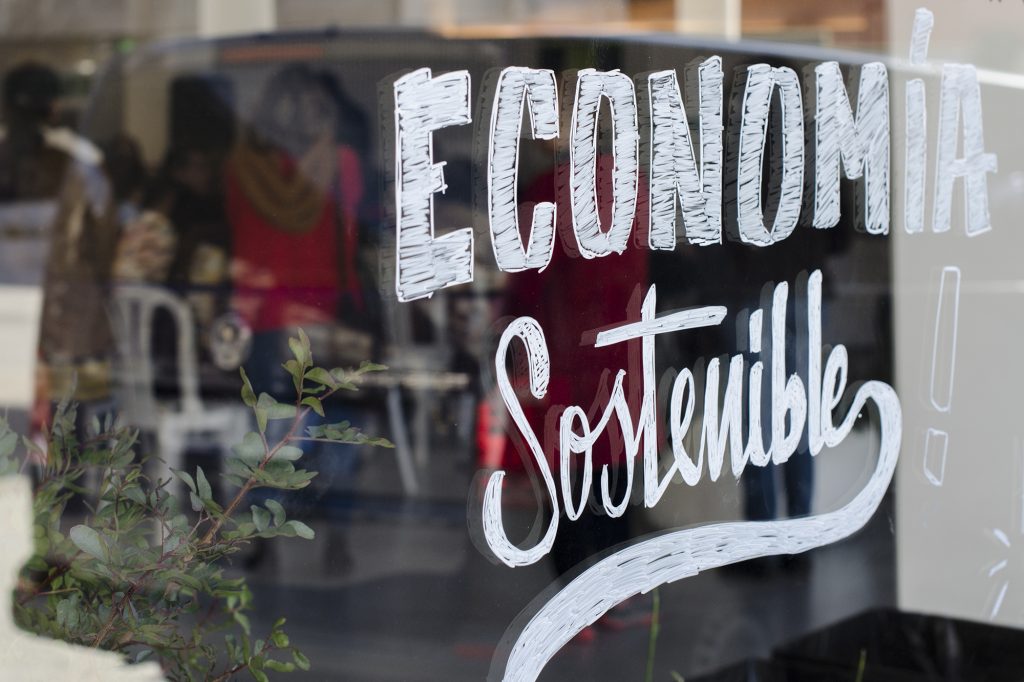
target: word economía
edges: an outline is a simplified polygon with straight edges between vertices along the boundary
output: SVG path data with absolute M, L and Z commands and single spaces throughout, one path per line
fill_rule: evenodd
M 723 222 L 730 237 L 761 248 L 786 239 L 795 230 L 805 206 L 805 185 L 812 194 L 807 203 L 813 228 L 828 229 L 840 222 L 840 177 L 862 180 L 858 225 L 870 234 L 885 235 L 890 231 L 891 153 L 889 72 L 881 61 L 860 66 L 854 107 L 837 61 L 827 61 L 807 70 L 803 81 L 792 68 L 757 64 L 746 66 L 736 78 L 728 128 L 724 123 L 724 78 L 721 56 L 712 56 L 687 71 L 683 89 L 674 68 L 631 77 L 619 71 L 580 70 L 576 75 L 569 130 L 568 206 L 578 253 L 588 259 L 625 251 L 641 199 L 648 203 L 648 248 L 660 250 L 675 249 L 677 211 L 688 243 L 704 246 L 722 243 Z M 474 269 L 473 228 L 463 227 L 435 235 L 433 195 L 445 191 L 444 164 L 433 160 L 433 136 L 438 130 L 471 123 L 471 78 L 467 69 L 434 76 L 429 68 L 420 68 L 394 81 L 395 113 L 396 293 L 402 302 L 427 297 L 441 288 L 472 282 Z M 551 261 L 555 239 L 556 204 L 548 201 L 535 204 L 525 245 L 519 227 L 517 175 L 524 109 L 528 117 L 530 139 L 553 140 L 560 137 L 559 94 L 554 70 L 512 66 L 499 71 L 490 110 L 486 182 L 489 231 L 497 266 L 504 271 L 543 270 Z M 987 173 L 996 171 L 996 155 L 985 152 L 980 89 L 973 65 L 944 64 L 942 73 L 934 169 L 932 232 L 949 231 L 955 182 L 962 177 L 969 237 L 989 231 Z M 905 205 L 903 225 L 908 233 L 924 232 L 927 155 L 925 81 L 915 78 L 906 82 Z M 603 100 L 611 110 L 612 207 L 607 225 L 600 221 L 597 196 L 598 122 Z M 762 201 L 771 117 L 779 116 L 781 158 L 772 159 L 768 169 L 779 172 L 777 208 L 768 226 Z M 911 44 L 910 65 L 924 65 L 933 21 L 930 11 L 917 10 Z M 697 133 L 692 135 L 682 90 L 697 113 Z M 814 128 L 805 138 L 804 91 Z M 640 197 L 641 161 L 645 161 L 647 197 Z M 813 177 L 803 177 L 813 159 Z M 777 92 L 780 107 L 771 106 Z

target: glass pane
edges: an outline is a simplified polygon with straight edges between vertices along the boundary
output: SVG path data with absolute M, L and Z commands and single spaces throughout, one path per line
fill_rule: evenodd
M 1022 105 L 1021 6 L 1010 3 L 825 2 L 644 0 L 396 3 L 196 0 L 195 4 L 70 3 L 60 12 L 13 1 L 0 21 L 5 135 L 0 143 L 0 330 L 5 345 L 0 386 L 0 509 L 10 547 L 3 610 L 24 652 L 0 661 L 10 679 L 69 679 L 90 664 L 150 679 L 466 679 L 524 680 L 1019 679 L 1024 665 L 1014 646 L 1022 624 L 1015 582 L 1024 521 L 1024 446 L 1015 420 L 1020 262 L 1014 228 L 1024 195 L 1017 107 Z

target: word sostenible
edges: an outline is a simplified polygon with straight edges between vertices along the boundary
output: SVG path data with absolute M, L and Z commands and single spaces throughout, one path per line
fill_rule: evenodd
M 869 234 L 888 234 L 890 225 L 890 93 L 888 68 L 879 61 L 860 66 L 854 111 L 837 61 L 824 62 L 809 70 L 804 87 L 813 101 L 806 111 L 813 113 L 813 196 L 804 202 L 805 138 L 801 80 L 792 68 L 755 64 L 738 70 L 728 125 L 723 123 L 724 79 L 721 57 L 712 56 L 688 71 L 687 83 L 694 84 L 699 136 L 695 150 L 676 70 L 663 70 L 632 78 L 619 71 L 580 70 L 576 75 L 569 131 L 568 199 L 578 254 L 587 259 L 624 251 L 637 213 L 642 160 L 646 162 L 649 249 L 675 249 L 677 205 L 688 242 L 703 246 L 722 243 L 723 222 L 729 235 L 752 246 L 768 246 L 791 235 L 807 203 L 813 228 L 832 228 L 840 221 L 840 168 L 848 179 L 862 178 L 864 184 L 858 222 Z M 463 70 L 433 76 L 429 68 L 420 68 L 395 81 L 396 292 L 399 300 L 410 301 L 473 279 L 473 228 L 459 228 L 435 237 L 433 195 L 446 189 L 443 165 L 433 159 L 433 134 L 440 129 L 471 123 L 470 72 Z M 546 268 L 554 249 L 556 206 L 551 202 L 536 203 L 526 245 L 519 232 L 517 175 L 524 106 L 527 111 L 532 139 L 558 139 L 560 120 L 556 74 L 552 70 L 508 66 L 497 75 L 490 111 L 487 172 L 487 207 L 490 237 L 498 268 L 506 272 Z M 932 231 L 949 231 L 954 182 L 963 177 L 968 236 L 990 230 L 986 174 L 996 169 L 996 156 L 984 151 L 980 89 L 973 65 L 943 65 L 937 133 Z M 926 141 L 924 80 L 912 79 L 906 83 L 905 230 L 920 233 L 924 228 Z M 598 120 L 603 98 L 610 105 L 612 130 L 612 208 L 608 226 L 601 224 L 597 201 Z M 770 164 L 780 174 L 778 205 L 772 225 L 765 225 L 762 195 L 771 103 L 776 90 L 780 100 L 781 157 Z M 920 13 L 915 24 L 911 64 L 923 62 L 931 25 L 930 13 Z M 957 142 L 963 132 L 963 157 L 957 157 Z M 723 203 L 723 178 L 730 192 Z
M 610 518 L 622 515 L 630 501 L 635 459 L 642 454 L 644 503 L 648 508 L 657 504 L 676 474 L 689 486 L 697 485 L 703 474 L 705 457 L 710 480 L 719 479 L 728 449 L 731 472 L 738 478 L 748 464 L 761 467 L 786 462 L 794 453 L 805 429 L 811 455 L 843 442 L 865 401 L 857 399 L 837 425 L 832 416 L 844 397 L 849 373 L 849 359 L 844 345 L 833 346 L 822 367 L 821 309 L 822 274 L 817 270 L 808 277 L 805 315 L 807 350 L 806 383 L 786 365 L 786 316 L 788 285 L 784 282 L 775 286 L 770 313 L 770 358 L 753 360 L 746 369 L 743 354 L 734 354 L 728 364 L 723 403 L 719 406 L 721 362 L 715 357 L 707 363 L 698 452 L 687 453 L 685 445 L 697 402 L 693 373 L 684 367 L 674 379 L 668 416 L 673 461 L 663 476 L 659 474 L 654 335 L 722 324 L 728 311 L 722 306 L 708 306 L 656 316 L 656 286 L 650 286 L 642 307 L 640 320 L 600 332 L 595 340 L 595 348 L 640 338 L 642 345 L 642 401 L 636 424 L 626 398 L 626 370 L 617 371 L 605 408 L 593 424 L 582 406 L 567 406 L 559 418 L 559 460 L 561 491 L 557 491 L 548 458 L 524 413 L 506 370 L 510 344 L 517 339 L 525 346 L 530 393 L 537 399 L 543 399 L 552 368 L 542 327 L 532 317 L 519 317 L 506 328 L 499 343 L 494 365 L 499 391 L 544 483 L 553 512 L 543 537 L 534 546 L 523 549 L 507 539 L 502 518 L 502 470 L 490 474 L 482 505 L 482 531 L 487 546 L 496 558 L 510 566 L 532 564 L 552 548 L 559 521 L 559 494 L 568 521 L 576 521 L 585 510 L 593 481 L 592 449 L 613 418 L 623 435 L 626 490 L 621 500 L 612 500 L 608 465 L 601 467 L 599 499 Z M 756 310 L 749 318 L 749 346 L 752 356 L 760 355 L 764 310 Z M 886 388 L 892 398 L 879 403 L 882 420 L 898 420 L 899 404 L 891 388 Z M 762 384 L 767 373 L 770 422 L 762 427 Z M 578 465 L 583 480 L 580 493 L 573 495 L 570 469 Z M 746 411 L 744 407 L 744 385 L 748 386 Z

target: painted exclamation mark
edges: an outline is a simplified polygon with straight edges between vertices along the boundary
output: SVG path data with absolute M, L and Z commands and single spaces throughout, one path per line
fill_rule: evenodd
M 938 412 L 948 413 L 951 408 L 954 384 L 961 274 L 957 266 L 945 266 L 941 272 L 935 315 L 929 386 L 929 398 L 932 405 Z M 926 478 L 935 486 L 941 486 L 944 478 L 949 437 L 947 432 L 941 429 L 928 428 L 925 435 L 924 470 Z

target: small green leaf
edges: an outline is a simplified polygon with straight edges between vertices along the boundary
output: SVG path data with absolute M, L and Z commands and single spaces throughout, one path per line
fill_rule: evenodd
M 303 349 L 299 340 L 295 338 L 290 338 L 288 341 L 289 347 L 296 361 L 301 364 L 307 364 L 307 356 Z
M 300 447 L 289 445 L 282 445 L 276 452 L 274 456 L 277 459 L 288 461 L 295 461 L 301 458 L 304 454 Z
M 278 630 L 271 633 L 270 640 L 277 648 L 285 648 L 289 646 L 290 642 L 289 637 L 282 631 Z
M 97 559 L 105 561 L 108 556 L 107 550 L 99 534 L 93 529 L 84 525 L 76 525 L 70 529 L 69 536 L 74 545 L 84 552 Z
M 198 496 L 204 503 L 212 500 L 212 489 L 201 467 L 197 467 L 196 476 L 196 492 Z
M 180 480 L 184 482 L 193 493 L 197 492 L 197 487 L 191 475 L 184 471 L 172 470 L 172 471 Z
M 336 440 L 343 438 L 345 433 L 351 430 L 350 422 L 346 421 L 333 424 L 325 424 L 310 426 L 306 429 L 309 436 L 316 438 L 326 438 Z
M 310 671 L 310 661 L 302 652 L 293 648 L 292 653 L 293 659 L 299 668 L 304 671 Z
M 80 594 L 74 594 L 69 597 L 61 599 L 57 602 L 56 609 L 56 617 L 57 623 L 66 629 L 73 629 L 78 625 L 80 618 L 79 604 Z
M 281 403 L 267 393 L 261 393 L 257 402 L 257 408 L 265 410 L 268 419 L 274 420 L 295 418 L 296 410 L 295 404 Z
M 358 371 L 359 373 L 372 372 L 383 371 L 388 369 L 387 365 L 378 364 L 367 361 L 363 361 L 360 365 Z
M 204 508 L 204 505 L 202 501 L 196 493 L 190 492 L 189 497 L 192 511 L 198 512 Z
M 310 482 L 314 478 L 319 474 L 315 471 L 299 470 L 290 474 L 287 481 L 289 489 L 300 489 L 306 487 Z
M 276 476 L 284 474 L 289 474 L 295 471 L 294 464 L 290 461 L 283 459 L 274 458 L 267 463 L 264 468 L 264 472 L 273 476 Z
M 2 434 L 0 437 L 0 458 L 9 457 L 14 451 L 19 440 L 18 434 L 12 431 L 10 431 L 5 421 L 3 425 Z
M 315 413 L 321 417 L 325 417 L 324 409 L 320 400 L 320 399 L 314 396 L 308 396 L 302 400 L 302 404 L 311 407 Z
M 253 388 L 244 368 L 240 367 L 239 369 L 243 384 L 241 391 L 241 396 L 245 405 L 251 408 L 255 406 L 257 401 Z
M 310 348 L 310 343 L 308 337 L 301 328 L 298 330 L 299 338 L 290 338 L 288 342 L 291 351 L 296 360 L 305 367 L 312 365 L 312 354 Z
M 163 547 L 164 552 L 171 552 L 178 548 L 182 541 L 182 536 L 172 534 L 165 539 Z
M 263 459 L 265 452 L 263 441 L 258 433 L 250 432 L 244 436 L 242 443 L 232 447 L 233 452 L 244 462 L 250 464 L 257 464 Z
M 222 477 L 226 479 L 230 484 L 238 488 L 244 487 L 249 478 L 248 474 L 244 477 L 232 474 L 222 474 Z
M 269 682 L 269 677 L 261 670 L 250 666 L 250 673 L 254 679 L 258 682 Z
M 271 516 L 266 510 L 258 506 L 252 504 L 251 508 L 252 512 L 252 519 L 257 531 L 262 532 L 266 530 L 269 525 Z
M 198 578 L 183 571 L 168 571 L 159 576 L 169 582 L 174 582 L 197 591 L 201 591 L 203 587 L 202 582 Z
M 123 497 L 141 506 L 146 505 L 146 498 L 145 493 L 141 488 L 136 485 L 129 485 L 123 491 Z
M 297 409 L 294 404 L 286 403 L 279 403 L 269 410 L 268 414 L 269 418 L 273 420 L 294 419 L 297 413 Z
M 221 473 L 222 477 L 226 479 L 234 485 L 241 487 L 251 478 L 254 469 L 257 465 L 257 462 L 250 465 L 235 457 L 229 457 L 224 462 L 226 471 Z
M 286 514 L 284 509 L 280 503 L 272 499 L 268 499 L 265 503 L 267 509 L 272 513 L 274 525 L 279 526 L 286 520 Z M 283 619 L 279 619 L 279 621 L 275 624 L 275 628 L 279 627 L 284 624 Z
M 292 359 L 286 361 L 282 366 L 292 377 L 296 391 L 299 391 L 303 381 L 304 372 L 305 368 L 296 360 Z
M 246 635 L 251 635 L 251 625 L 248 617 L 243 613 L 239 611 L 234 611 L 232 615 L 234 619 L 242 628 Z
M 337 385 L 337 382 L 327 369 L 319 367 L 315 367 L 306 372 L 305 376 L 310 380 L 323 385 L 333 388 Z
M 289 520 L 281 527 L 287 527 L 294 531 L 297 536 L 304 539 L 311 540 L 315 538 L 315 533 L 312 528 L 300 521 L 294 520 Z
M 353 372 L 350 371 L 343 368 L 335 368 L 330 371 L 332 376 L 335 380 L 338 388 L 350 391 L 354 391 L 358 390 L 356 385 L 352 381 Z
M 295 665 L 290 662 L 283 662 L 272 659 L 268 659 L 265 664 L 267 668 L 279 672 L 293 672 L 295 669 Z

